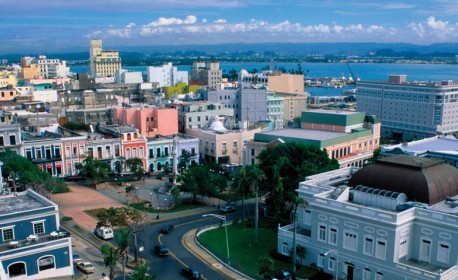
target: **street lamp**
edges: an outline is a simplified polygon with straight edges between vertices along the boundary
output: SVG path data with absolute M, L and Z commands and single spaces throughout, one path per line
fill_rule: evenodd
M 335 271 L 335 276 L 336 280 L 338 280 L 338 250 L 330 249 L 332 250 L 330 250 L 325 253 L 324 252 L 324 256 L 326 256 L 331 253 L 332 253 L 336 255 L 336 258 L 335 262 L 336 260 Z
M 154 193 L 150 192 L 150 200 L 151 206 L 150 206 L 152 209 L 153 205 L 153 194 Z
M 228 240 L 227 223 L 226 216 L 214 214 L 205 214 L 201 216 L 204 217 L 206 217 L 211 216 L 219 219 L 223 221 L 224 221 L 225 231 L 226 240 L 227 254 L 227 262 L 229 266 L 231 265 L 230 262 L 230 257 L 229 244 Z

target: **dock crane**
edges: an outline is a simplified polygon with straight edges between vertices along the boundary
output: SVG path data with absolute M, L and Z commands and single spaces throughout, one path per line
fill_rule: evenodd
M 351 79 L 352 80 L 347 83 L 355 83 L 357 79 L 354 75 L 347 60 L 346 63 L 347 68 L 349 72 Z

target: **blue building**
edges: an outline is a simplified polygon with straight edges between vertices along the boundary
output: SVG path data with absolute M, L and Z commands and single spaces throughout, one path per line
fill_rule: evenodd
M 64 277 L 68 276 L 69 280 L 73 274 L 71 238 L 61 234 L 59 216 L 58 205 L 29 189 L 23 192 L 0 196 L 0 229 L 1 233 L 0 246 L 0 279 L 48 279 L 56 277 Z

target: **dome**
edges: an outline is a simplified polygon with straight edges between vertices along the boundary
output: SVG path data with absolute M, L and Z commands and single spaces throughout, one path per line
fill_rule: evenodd
M 357 171 L 351 178 L 348 185 L 353 187 L 359 185 L 396 192 L 407 194 L 408 200 L 426 203 L 430 205 L 437 203 L 444 200 L 449 196 L 453 196 L 458 195 L 458 169 L 452 166 L 447 164 L 441 159 L 423 158 L 405 155 L 393 155 L 393 156 L 377 160 L 376 162 Z
M 215 117 L 213 117 L 212 120 L 213 121 L 210 126 L 210 129 L 216 131 L 224 132 L 227 131 L 227 130 L 217 116 Z

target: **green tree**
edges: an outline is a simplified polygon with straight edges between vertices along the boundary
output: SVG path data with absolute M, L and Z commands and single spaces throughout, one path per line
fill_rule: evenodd
M 75 168 L 79 170 L 79 175 L 91 181 L 91 185 L 94 186 L 99 183 L 104 182 L 108 176 L 109 167 L 107 163 L 105 162 L 94 159 L 92 157 L 88 157 L 81 163 L 76 163 Z
M 135 177 L 136 177 L 136 180 L 140 180 L 143 178 L 144 174 L 143 162 L 141 158 L 135 157 L 134 158 L 130 158 L 126 160 L 126 164 L 127 166 Z
M 103 258 L 103 259 L 105 266 L 109 268 L 109 277 L 110 279 L 114 279 L 116 265 L 118 260 L 118 253 L 110 244 L 106 243 L 101 246 L 101 251 Z
M 138 246 L 137 233 L 140 232 L 140 227 L 146 223 L 148 219 L 146 214 L 133 208 L 127 207 L 121 207 L 117 208 L 111 207 L 98 214 L 98 220 L 97 227 L 105 226 L 112 227 L 120 227 L 125 228 L 131 233 L 133 238 L 134 252 L 134 263 L 138 262 Z
M 216 194 L 216 188 L 213 184 L 212 179 L 212 175 L 208 166 L 202 165 L 197 165 L 189 168 L 184 172 L 180 174 L 181 184 L 179 187 L 180 190 L 184 192 L 188 192 L 192 194 L 194 200 L 196 200 L 197 195 L 206 196 L 211 196 Z
M 261 256 L 259 259 L 260 265 L 260 269 L 259 274 L 264 277 L 269 277 L 273 276 L 274 272 L 274 265 L 275 263 L 273 259 L 267 256 Z
M 149 266 L 147 262 L 139 262 L 141 263 L 137 263 L 134 269 L 133 273 L 130 277 L 131 280 L 153 280 L 157 279 L 157 275 L 156 274 L 150 275 L 148 273 Z
M 259 168 L 263 171 L 266 178 L 264 186 L 269 195 L 267 201 L 275 210 L 277 215 L 281 214 L 285 208 L 285 204 L 290 198 L 283 195 L 292 192 L 297 188 L 299 184 L 307 176 L 337 169 L 339 168 L 338 160 L 328 158 L 326 150 L 321 150 L 319 147 L 292 142 L 288 142 L 273 147 L 269 147 L 261 152 L 258 157 L 259 161 Z
M 0 152 L 0 159 L 3 163 L 2 170 L 2 176 L 12 179 L 14 191 L 16 191 L 16 186 L 18 185 L 22 188 L 31 188 L 36 191 L 43 194 L 48 191 L 52 193 L 63 192 L 67 192 L 68 188 L 61 179 L 53 177 L 47 172 L 39 170 L 37 166 L 27 159 L 8 149 L 4 151 Z
M 177 165 L 177 168 L 182 171 L 183 170 L 185 170 L 190 164 L 190 159 L 193 155 L 188 151 L 184 151 L 181 155 L 179 159 L 179 161 Z

